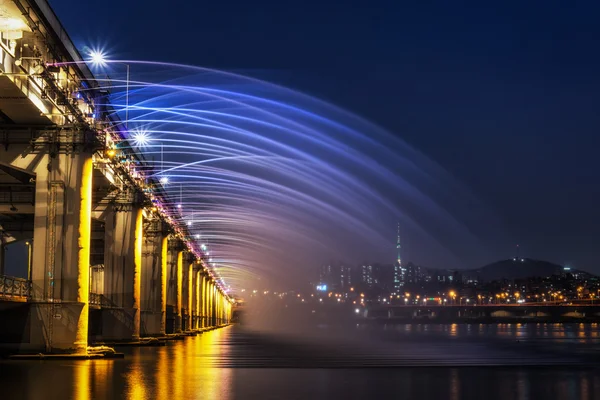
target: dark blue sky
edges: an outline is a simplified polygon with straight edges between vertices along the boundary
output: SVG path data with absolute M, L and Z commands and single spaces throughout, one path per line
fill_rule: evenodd
M 104 46 L 115 58 L 170 61 L 236 71 L 275 81 L 337 104 L 384 126 L 432 158 L 474 191 L 504 221 L 514 242 L 505 244 L 507 257 L 511 255 L 513 243 L 521 243 L 522 254 L 600 272 L 600 183 L 599 138 L 600 54 L 597 49 L 600 42 L 600 2 L 494 2 L 421 1 L 415 2 L 381 1 L 212 1 L 91 1 L 49 0 L 77 45 Z

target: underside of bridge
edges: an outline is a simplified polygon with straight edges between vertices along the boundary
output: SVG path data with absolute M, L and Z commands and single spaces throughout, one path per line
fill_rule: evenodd
M 231 301 L 207 267 L 204 255 L 195 245 L 160 183 L 142 173 L 143 156 L 134 152 L 125 139 L 128 134 L 122 122 L 99 100 L 104 94 L 46 2 L 39 0 L 0 0 L 0 276 L 0 320 L 5 321 L 0 329 L 0 340 L 3 347 L 25 351 L 65 352 L 86 353 L 90 341 L 134 341 L 143 336 L 156 336 L 223 325 L 230 321 Z

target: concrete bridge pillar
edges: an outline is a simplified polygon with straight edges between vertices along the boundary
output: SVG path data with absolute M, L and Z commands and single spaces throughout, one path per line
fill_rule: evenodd
M 140 303 L 143 232 L 143 212 L 141 208 L 133 206 L 130 210 L 108 212 L 105 221 L 105 247 L 104 296 L 107 303 L 102 310 L 102 336 L 104 340 L 138 340 L 140 336 L 140 330 L 141 310 Z
M 190 331 L 192 327 L 192 315 L 193 289 L 193 285 L 192 281 L 193 275 L 193 268 L 194 264 L 192 261 L 191 264 L 189 258 L 185 261 L 184 265 L 187 266 L 184 272 L 185 280 L 184 278 L 183 293 L 183 297 L 185 301 L 184 326 L 184 331 Z
M 210 303 L 209 310 L 210 320 L 209 325 L 212 327 L 216 326 L 215 302 L 215 287 L 213 282 L 211 281 L 209 285 L 209 305 Z
M 34 213 L 34 236 L 32 262 L 33 298 L 35 302 L 32 306 L 30 345 L 34 348 L 45 348 L 45 351 L 86 353 L 88 336 L 90 246 L 92 199 L 92 155 L 83 151 L 73 154 L 58 154 L 53 157 L 46 155 L 39 157 L 32 166 L 36 174 Z
M 183 262 L 184 255 L 183 248 L 183 242 L 177 238 L 169 238 L 168 242 L 167 263 L 168 282 L 167 289 L 167 307 L 170 311 L 169 315 L 173 320 L 169 320 L 167 332 L 181 333 L 182 323 L 182 302 Z
M 204 317 L 205 297 L 204 299 L 205 293 L 205 286 L 204 288 L 205 280 L 203 269 L 199 269 L 197 275 L 197 291 L 198 289 L 197 298 L 197 305 L 196 303 L 197 311 L 197 329 L 204 328 Z
M 203 271 L 202 278 L 202 294 L 201 315 L 202 315 L 201 320 L 201 327 L 206 328 L 204 327 L 208 327 L 207 318 L 206 319 L 208 306 L 207 296 L 207 292 L 208 278 L 207 274 Z
M 223 320 L 222 311 L 222 301 L 223 299 L 221 291 L 217 289 L 217 302 L 218 306 L 217 311 L 217 322 L 220 326 L 221 325 Z
M 157 229 L 152 229 L 152 233 L 146 236 L 143 245 L 141 278 L 142 282 L 141 289 L 141 334 L 147 336 L 156 335 L 163 336 L 166 332 L 167 277 L 167 265 L 168 239 L 166 235 L 162 230 L 162 222 L 158 222 L 161 227 Z
M 190 328 L 193 330 L 197 329 L 198 307 L 198 290 L 197 286 L 198 284 L 197 277 L 198 271 L 195 264 L 196 263 L 192 264 L 192 268 L 190 276 L 191 282 L 190 284 L 191 288 L 191 321 Z
M 206 300 L 205 315 L 205 324 L 208 328 L 213 326 L 212 321 L 212 298 L 211 281 L 209 280 L 207 275 L 206 285 L 205 302 Z
M 183 280 L 184 258 L 184 251 L 177 251 L 176 278 L 176 308 L 175 321 L 174 332 L 178 333 L 182 331 L 182 321 L 183 315 L 182 311 L 183 303 Z

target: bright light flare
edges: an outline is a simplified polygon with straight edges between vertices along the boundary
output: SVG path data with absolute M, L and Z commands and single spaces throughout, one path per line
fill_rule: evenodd
M 147 145 L 148 145 L 151 140 L 150 136 L 149 135 L 146 131 L 135 131 L 132 135 L 131 137 L 135 146 L 139 147 L 143 147 Z
M 107 65 L 107 61 L 105 56 L 101 51 L 97 50 L 91 50 L 89 54 L 90 60 L 93 66 L 98 67 L 102 67 Z
M 165 185 L 169 183 L 169 179 L 166 175 L 165 177 L 161 177 L 160 180 L 159 180 L 162 185 Z

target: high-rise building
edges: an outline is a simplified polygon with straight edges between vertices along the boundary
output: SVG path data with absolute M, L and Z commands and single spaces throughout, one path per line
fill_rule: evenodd
M 394 266 L 393 283 L 393 287 L 394 293 L 400 293 L 402 287 L 404 286 L 406 277 L 406 271 L 402 264 L 401 255 L 400 229 L 400 224 L 398 222 L 397 240 L 396 247 L 397 257 Z
M 350 288 L 352 285 L 352 270 L 350 266 L 346 265 L 340 265 L 340 287 L 342 290 Z
M 333 271 L 333 266 L 330 262 L 329 264 L 321 265 L 319 269 L 319 282 L 322 284 L 326 284 L 331 285 L 332 281 Z
M 424 276 L 421 267 L 411 262 L 406 264 L 405 273 L 405 284 L 413 284 L 418 283 L 424 280 Z
M 374 283 L 373 270 L 373 266 L 369 264 L 362 264 L 361 267 L 360 272 L 361 270 L 360 278 L 361 282 L 369 287 L 372 287 Z
M 325 285 L 332 290 L 341 290 L 348 289 L 352 284 L 352 271 L 350 266 L 344 265 L 344 263 L 338 262 L 332 262 L 322 265 L 319 269 L 319 282 L 321 285 Z
M 389 293 L 394 290 L 394 265 L 390 263 L 391 264 L 373 264 L 373 280 L 374 286 Z

